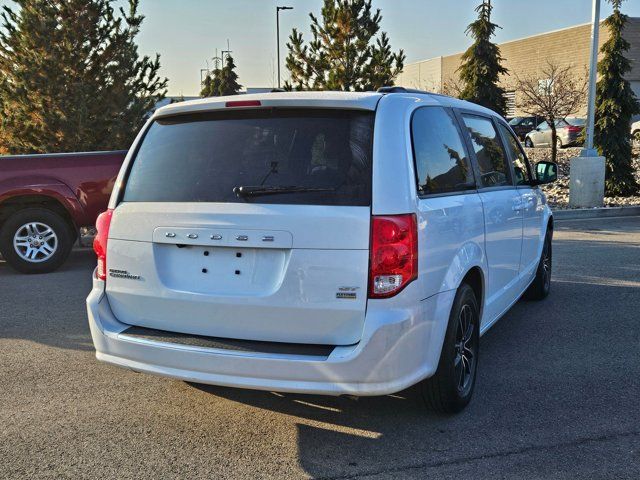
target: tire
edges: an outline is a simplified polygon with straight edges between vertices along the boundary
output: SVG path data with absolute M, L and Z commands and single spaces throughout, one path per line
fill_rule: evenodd
M 556 145 L 558 150 L 559 150 L 565 147 L 564 146 L 560 137 L 557 137 L 556 140 Z
M 67 222 L 58 214 L 45 208 L 27 208 L 13 213 L 4 223 L 0 231 L 0 250 L 8 264 L 19 272 L 30 274 L 52 272 L 61 266 L 67 258 L 73 245 L 73 233 Z
M 524 143 L 525 147 L 530 148 L 535 148 L 533 143 L 531 139 L 532 138 L 526 137 Z
M 477 299 L 472 288 L 466 284 L 462 284 L 458 290 L 455 297 L 446 332 L 442 350 L 436 372 L 433 376 L 422 381 L 419 386 L 422 398 L 426 406 L 435 412 L 448 414 L 457 413 L 463 410 L 470 401 L 474 390 L 478 360 L 479 340 L 479 329 L 480 317 Z
M 532 300 L 542 300 L 549 295 L 551 283 L 552 263 L 552 236 L 550 231 L 548 231 L 544 243 L 543 248 L 534 280 L 533 281 L 525 293 L 525 298 Z
M 636 148 L 640 147 L 640 130 L 637 130 L 632 133 L 632 147 Z

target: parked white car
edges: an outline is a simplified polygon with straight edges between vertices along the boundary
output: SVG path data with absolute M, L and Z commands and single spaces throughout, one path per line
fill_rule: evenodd
M 633 145 L 638 146 L 640 146 L 640 120 L 637 121 L 632 123 L 631 128 L 632 141 Z
M 275 391 L 324 394 L 381 395 L 396 392 L 420 382 L 426 404 L 439 411 L 458 412 L 469 402 L 474 388 L 480 338 L 524 293 L 541 300 L 550 292 L 553 218 L 539 185 L 556 179 L 557 166 L 542 162 L 533 170 L 507 122 L 490 110 L 449 97 L 391 87 L 375 93 L 277 93 L 197 100 L 167 106 L 157 110 L 134 142 L 120 173 L 107 210 L 99 219 L 95 248 L 99 259 L 87 305 L 91 332 L 99 360 L 131 369 L 201 383 Z

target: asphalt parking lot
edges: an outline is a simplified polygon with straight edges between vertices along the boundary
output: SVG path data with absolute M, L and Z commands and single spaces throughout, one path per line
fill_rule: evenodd
M 459 416 L 443 417 L 423 411 L 410 392 L 378 398 L 338 398 L 271 393 L 199 386 L 119 369 L 95 362 L 84 306 L 94 259 L 91 251 L 74 251 L 67 265 L 53 275 L 19 276 L 0 261 L 0 478 L 241 478 L 490 478 L 640 478 L 640 217 L 558 222 L 554 244 L 554 276 L 551 297 L 540 303 L 520 301 L 481 341 L 480 375 L 472 405 Z

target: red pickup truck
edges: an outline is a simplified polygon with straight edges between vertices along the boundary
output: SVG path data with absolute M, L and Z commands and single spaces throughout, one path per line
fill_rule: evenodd
M 83 227 L 93 227 L 99 213 L 107 208 L 108 200 L 126 151 L 6 156 L 0 156 L 0 253 L 9 265 L 23 273 L 43 273 L 55 270 L 66 260 Z

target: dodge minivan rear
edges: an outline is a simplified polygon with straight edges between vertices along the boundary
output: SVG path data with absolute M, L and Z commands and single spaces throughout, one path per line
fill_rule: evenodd
M 120 172 L 107 212 L 99 217 L 94 247 L 98 257 L 93 289 L 86 302 L 97 359 L 131 369 L 200 383 L 278 391 L 329 394 L 377 395 L 396 392 L 422 381 L 426 403 L 441 411 L 458 411 L 468 403 L 473 390 L 480 337 L 529 287 L 545 297 L 550 277 L 550 214 L 537 185 L 554 179 L 558 168 L 548 162 L 534 173 L 507 123 L 488 109 L 445 97 L 393 88 L 373 93 L 306 92 L 251 95 L 179 103 L 158 109 L 137 137 Z

